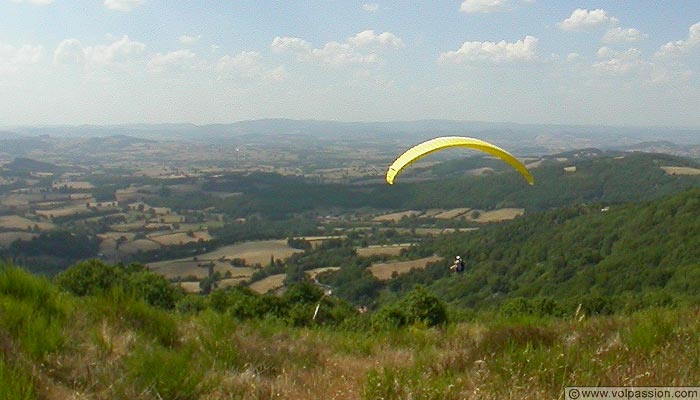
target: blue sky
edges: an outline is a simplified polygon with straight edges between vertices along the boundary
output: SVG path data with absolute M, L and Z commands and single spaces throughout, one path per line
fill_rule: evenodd
M 176 0 L 0 0 L 0 125 L 152 123 L 165 122 L 219 123 L 262 118 L 280 118 L 368 121 L 443 119 L 505 122 L 688 127 L 700 129 L 700 4 L 697 0 L 651 1 L 460 0 L 454 1 L 300 1 Z

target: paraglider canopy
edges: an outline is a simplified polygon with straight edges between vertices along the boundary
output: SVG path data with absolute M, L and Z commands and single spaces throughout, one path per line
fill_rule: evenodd
M 419 144 L 409 149 L 398 157 L 392 164 L 387 171 L 386 176 L 386 180 L 388 184 L 392 185 L 397 175 L 404 169 L 421 158 L 431 153 L 445 149 L 455 147 L 463 147 L 482 151 L 499 158 L 518 171 L 526 180 L 530 185 L 534 185 L 534 178 L 524 165 L 508 152 L 492 144 L 482 140 L 468 137 L 447 136 L 432 139 Z

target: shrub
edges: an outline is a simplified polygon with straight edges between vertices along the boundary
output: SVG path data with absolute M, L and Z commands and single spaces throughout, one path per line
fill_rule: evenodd
M 429 327 L 447 323 L 447 312 L 444 304 L 436 297 L 428 292 L 421 286 L 417 286 L 410 292 L 396 303 L 383 307 L 376 315 L 374 319 L 375 325 L 381 327 L 391 326 L 400 327 L 409 324 L 423 324 Z

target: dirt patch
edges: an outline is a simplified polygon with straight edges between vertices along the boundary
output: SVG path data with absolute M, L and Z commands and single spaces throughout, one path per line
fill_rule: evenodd
M 386 280 L 391 279 L 394 272 L 401 274 L 409 272 L 411 269 L 416 268 L 422 269 L 426 267 L 428 263 L 441 260 L 441 257 L 437 256 L 428 257 L 409 261 L 403 261 L 393 262 L 374 264 L 369 267 L 370 272 L 379 280 Z M 448 268 L 449 266 L 444 267 Z
M 668 175 L 689 175 L 691 176 L 696 175 L 700 175 L 700 169 L 697 168 L 685 167 L 662 166 L 661 169 Z

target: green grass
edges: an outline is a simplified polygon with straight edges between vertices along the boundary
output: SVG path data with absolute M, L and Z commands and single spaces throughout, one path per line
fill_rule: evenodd
M 36 397 L 33 380 L 31 376 L 28 372 L 13 365 L 0 355 L 0 399 L 27 400 L 35 399 Z

